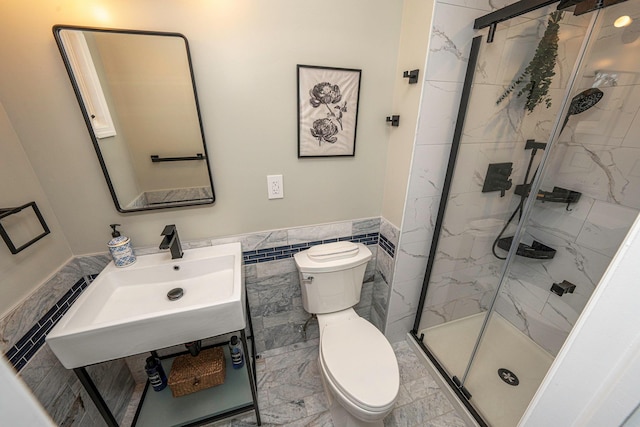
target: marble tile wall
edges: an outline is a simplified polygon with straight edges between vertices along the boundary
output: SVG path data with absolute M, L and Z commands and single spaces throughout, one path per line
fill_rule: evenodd
M 471 42 L 474 35 L 473 22 L 478 17 L 512 2 L 505 0 L 493 1 L 439 0 L 435 3 L 432 32 L 424 77 L 424 84 L 411 171 L 403 220 L 398 240 L 398 247 L 390 296 L 386 335 L 393 343 L 402 340 L 408 330 L 413 329 L 419 297 L 422 287 L 451 145 Z
M 639 84 L 631 74 L 620 74 L 616 87 L 602 87 L 605 97 L 596 107 L 570 119 L 550 158 L 546 176 L 541 188 L 548 191 L 557 186 L 582 192 L 582 199 L 568 210 L 563 204 L 537 203 L 531 215 L 523 241 L 529 244 L 535 239 L 556 249 L 556 257 L 548 262 L 517 257 L 497 300 L 497 310 L 507 319 L 553 355 L 557 353 L 640 209 L 640 189 L 636 164 L 640 163 L 640 118 Z M 486 99 L 496 99 L 529 59 L 528 55 L 545 27 L 547 9 L 535 13 L 543 18 L 539 21 L 522 18 L 498 26 L 494 43 L 482 45 L 474 80 L 475 88 L 471 98 L 453 184 L 421 326 L 427 327 L 487 310 L 498 284 L 502 263 L 490 254 L 493 241 L 518 203 L 518 197 L 500 197 L 495 193 L 480 193 L 488 163 L 513 162 L 513 184 L 522 182 L 528 164 L 530 151 L 523 153 L 523 141 L 527 139 L 546 141 L 553 125 L 561 97 L 586 29 L 587 17 L 567 17 L 563 18 L 563 42 L 560 46 L 556 79 L 550 91 L 553 108 L 539 108 L 531 115 L 524 115 L 521 101 L 516 100 L 492 107 Z M 448 68 L 438 63 L 438 70 L 430 75 L 428 66 L 424 98 L 440 108 L 422 107 L 417 141 L 397 264 L 402 265 L 403 250 L 413 248 L 414 257 L 428 250 L 425 244 L 415 251 L 420 234 L 428 236 L 429 218 L 434 220 L 443 174 L 449 147 L 443 144 L 451 140 L 462 80 L 446 77 L 441 70 L 460 70 L 452 65 Z M 445 36 L 446 31 L 434 30 L 436 56 L 464 57 Z M 604 27 L 591 55 L 596 62 L 611 45 L 612 31 Z M 550 292 L 551 283 L 567 280 L 577 285 L 575 293 L 560 297 Z M 437 4 L 435 21 L 444 27 L 454 7 L 464 4 Z M 579 87 L 591 87 L 593 75 L 579 80 Z M 471 30 L 453 32 L 471 39 Z M 398 283 L 398 289 L 411 287 L 411 283 Z M 532 165 L 534 171 L 541 157 L 540 152 Z M 513 234 L 513 225 L 503 235 Z M 391 299 L 390 312 L 397 310 Z M 411 288 L 402 293 L 411 297 Z M 587 64 L 586 70 L 594 69 L 595 65 Z
M 240 241 L 243 249 L 244 274 L 258 351 L 262 352 L 305 341 L 301 328 L 310 316 L 303 310 L 297 271 L 292 255 L 316 244 L 345 240 L 366 244 L 374 256 L 367 266 L 360 303 L 354 309 L 382 329 L 387 309 L 388 291 L 397 240 L 397 230 L 382 218 L 369 218 L 321 225 L 263 232 L 217 239 L 205 239 L 183 242 L 184 249 Z M 4 353 L 55 421 L 61 425 L 101 425 L 102 419 L 73 372 L 63 368 L 44 341 L 44 336 L 90 282 L 111 261 L 107 253 L 74 258 L 20 306 L 0 321 L 0 342 Z M 137 378 L 145 378 L 132 372 L 124 360 L 116 360 L 87 368 L 117 419 L 123 417 Z M 307 329 L 306 339 L 318 338 L 317 322 L 313 321 Z M 134 248 L 139 255 L 158 252 L 158 247 Z
M 382 331 L 386 333 L 388 312 L 390 298 L 391 286 L 393 282 L 394 266 L 397 255 L 397 249 L 399 230 L 384 218 L 381 218 L 380 231 L 380 243 L 378 252 L 374 279 L 372 301 L 370 316 L 370 321 Z

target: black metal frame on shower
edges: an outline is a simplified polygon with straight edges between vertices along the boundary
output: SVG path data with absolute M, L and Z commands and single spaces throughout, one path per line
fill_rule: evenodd
M 422 287 L 416 316 L 413 328 L 410 332 L 424 352 L 454 392 L 458 395 L 459 399 L 482 427 L 489 427 L 469 401 L 469 397 L 454 381 L 442 366 L 435 356 L 424 344 L 421 337 L 417 335 L 422 312 L 424 307 L 427 292 L 428 284 L 433 268 L 448 199 L 452 183 L 455 166 L 462 136 L 462 133 L 472 87 L 475 68 L 483 36 L 478 36 L 473 39 L 463 87 L 461 100 L 456 122 L 455 130 L 444 181 L 441 200 L 439 206 L 425 274 Z
M 470 98 L 478 55 L 483 37 L 479 35 L 473 38 L 456 122 L 442 193 L 435 224 L 429 255 L 413 328 L 410 333 L 450 387 L 456 394 L 469 412 L 482 427 L 489 427 L 469 400 L 471 396 L 461 385 L 456 383 L 434 355 L 425 345 L 422 341 L 423 336 L 417 335 L 428 289 L 428 285 L 433 269 L 445 213 L 453 179 L 454 171 L 461 142 L 463 129 Z M 476 19 L 474 23 L 474 30 L 490 27 L 487 39 L 491 40 L 497 24 L 557 2 L 559 0 L 523 0 Z

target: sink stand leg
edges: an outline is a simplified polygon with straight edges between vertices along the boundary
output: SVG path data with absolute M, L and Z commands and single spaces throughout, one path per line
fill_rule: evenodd
M 105 421 L 108 427 L 119 427 L 118 423 L 104 400 L 98 390 L 88 373 L 84 367 L 83 367 L 73 369 L 76 375 L 82 384 Z
M 255 369 L 255 359 L 250 357 L 249 356 L 246 339 L 246 335 L 244 330 L 241 330 L 241 340 L 243 344 L 243 348 L 245 356 L 245 362 L 252 364 L 246 367 L 250 383 L 250 386 L 254 404 L 257 424 L 259 426 L 261 426 L 261 420 L 259 410 L 258 408 L 257 391 L 254 374 L 253 375 L 252 369 Z M 255 342 L 253 347 L 255 349 Z

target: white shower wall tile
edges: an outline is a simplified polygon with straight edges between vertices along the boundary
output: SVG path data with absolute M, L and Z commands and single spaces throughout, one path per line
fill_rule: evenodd
M 535 204 L 528 222 L 531 227 L 571 240 L 575 240 L 578 236 L 582 229 L 585 221 L 595 201 L 594 199 L 587 196 L 582 195 L 577 203 L 574 203 L 569 206 L 564 203 L 544 203 L 540 202 Z M 552 191 L 553 184 L 547 185 L 543 184 L 542 188 L 547 191 Z M 553 178 L 544 181 L 549 181 L 553 182 Z
M 518 98 L 509 103 L 501 103 L 497 106 L 495 102 L 501 95 L 504 90 L 502 86 L 481 84 L 476 84 L 469 98 L 468 111 L 466 116 L 462 142 L 465 144 L 482 142 L 497 143 L 524 141 L 525 139 L 521 129 L 524 112 Z
M 402 341 L 406 338 L 407 331 L 412 330 L 416 315 L 420 289 L 414 282 L 400 282 L 394 281 L 394 285 L 391 291 L 385 330 L 385 335 L 390 342 L 394 343 Z
M 568 304 L 577 312 L 581 312 L 611 261 L 611 257 L 606 256 L 556 236 L 538 230 L 528 229 L 524 239 L 529 243 L 532 238 L 557 250 L 554 259 L 543 262 L 530 263 L 531 268 L 535 269 L 542 274 L 547 274 L 552 282 L 548 283 L 550 289 L 553 282 L 559 283 L 566 280 L 576 285 L 575 293 L 563 295 Z
M 629 230 L 631 225 L 635 220 L 638 214 L 638 210 L 604 202 L 596 201 L 593 206 L 587 217 L 583 227 L 576 239 L 577 244 L 591 249 L 606 256 L 613 257 Z
M 436 306 L 448 303 L 448 302 L 487 292 L 495 292 L 498 285 L 498 276 L 501 266 L 500 262 L 494 262 L 485 264 L 462 270 L 458 270 L 432 276 L 429 282 L 429 291 L 425 302 L 425 306 Z
M 418 281 L 422 281 L 424 277 L 429 251 L 428 242 L 403 243 L 396 255 L 394 277 L 394 282 Z
M 442 144 L 440 145 L 418 145 L 414 147 L 413 161 L 411 171 L 412 179 L 407 194 L 408 199 L 440 196 L 442 191 L 446 169 L 451 148 L 450 144 Z
M 455 299 L 444 304 L 438 305 L 430 305 L 423 308 L 421 316 L 419 329 L 421 330 L 448 322 L 454 319 L 454 310 L 457 303 Z
M 419 329 L 421 330 L 425 328 L 432 327 L 437 325 L 488 311 L 495 294 L 495 291 L 487 291 L 469 295 L 438 305 L 434 305 L 424 306 Z
M 514 263 L 511 268 L 508 278 L 500 288 L 500 296 L 506 298 L 511 301 L 519 302 L 525 304 L 537 313 L 541 313 L 546 303 L 550 293 L 549 289 L 551 286 L 550 280 L 546 274 L 539 272 L 523 264 Z M 547 284 L 546 289 L 542 287 L 542 284 Z
M 640 135 L 640 114 L 636 114 L 635 117 L 629 127 L 628 131 L 621 144 L 626 147 L 630 147 L 639 148 L 640 142 L 640 138 L 637 137 Z
M 450 320 L 455 320 L 464 318 L 469 316 L 488 311 L 495 294 L 495 291 L 486 291 L 482 293 L 471 295 L 467 297 L 456 300 Z
M 426 242 L 430 243 L 433 237 L 434 228 L 440 201 L 440 196 L 436 197 L 407 198 L 405 206 L 402 237 L 403 243 Z
M 426 80 L 457 82 L 463 82 L 472 39 L 474 35 L 473 23 L 476 18 L 485 14 L 480 10 L 448 4 L 438 3 L 435 10 L 433 22 L 432 34 L 429 46 L 429 56 L 425 76 Z
M 500 295 L 496 302 L 496 311 L 508 321 L 549 353 L 556 355 L 569 333 L 563 330 L 561 326 L 553 323 L 548 319 L 526 305 L 519 302 L 511 300 L 505 295 Z
M 480 265 L 493 263 L 497 260 L 492 252 L 493 245 L 503 226 L 490 228 L 492 227 L 480 228 L 471 229 L 468 233 L 473 234 L 474 238 L 473 246 L 470 254 L 472 263 L 470 265 Z M 504 235 L 512 234 L 511 230 L 515 226 L 512 224 L 505 230 Z M 492 221 L 488 221 L 488 225 L 494 222 Z
M 437 250 L 433 267 L 432 274 L 439 274 L 458 270 L 462 270 L 471 267 L 474 263 L 471 257 L 471 253 L 474 243 L 474 236 L 470 233 L 453 236 L 441 236 L 438 242 Z
M 417 127 L 417 134 L 423 136 L 416 139 L 416 145 L 448 144 L 450 145 L 453 138 L 458 112 L 458 107 L 462 93 L 463 85 L 461 82 L 448 82 L 429 80 L 424 83 L 422 98 L 425 100 L 420 109 Z
M 556 178 L 555 185 L 577 191 L 595 199 L 634 208 L 640 210 L 640 165 L 640 149 L 624 147 L 596 146 L 594 145 L 586 146 L 575 143 L 564 143 L 559 146 L 557 155 L 551 159 L 550 172 Z
M 479 84 L 485 84 L 500 85 L 503 89 L 511 83 L 523 70 L 523 64 L 528 63 L 535 49 L 539 39 L 540 24 L 534 20 L 521 20 L 517 22 L 510 20 L 507 25 L 499 24 L 492 43 L 481 43 L 474 77 L 474 81 Z M 485 35 L 489 31 L 485 29 L 478 33 Z
M 547 302 L 541 314 L 552 323 L 559 326 L 560 329 L 568 333 L 576 322 L 581 313 L 569 305 L 567 301 L 571 299 L 564 298 L 554 294 L 550 294 Z
M 473 230 L 488 230 L 498 226 L 509 216 L 517 205 L 517 199 L 506 197 L 500 197 L 498 193 L 487 193 L 473 192 L 471 193 L 462 193 L 450 195 L 447 205 L 447 214 L 443 226 L 443 235 L 448 236 L 458 236 Z

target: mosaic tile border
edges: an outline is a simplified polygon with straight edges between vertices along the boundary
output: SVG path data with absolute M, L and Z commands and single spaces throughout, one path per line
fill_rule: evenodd
M 276 247 L 243 252 L 243 260 L 246 265 L 291 258 L 294 254 L 316 245 L 341 241 L 350 241 L 356 243 L 362 243 L 366 245 L 374 245 L 379 243 L 379 232 L 371 233 L 315 241 L 304 243 L 280 246 Z
M 22 369 L 41 347 L 45 342 L 46 335 L 69 309 L 79 296 L 93 280 L 97 275 L 84 277 L 78 280 L 57 302 L 46 314 L 42 316 L 30 330 L 12 347 L 5 354 L 5 356 L 18 372 Z
M 393 258 L 395 257 L 395 246 L 391 241 L 387 239 L 384 235 L 380 234 L 379 239 L 379 246 Z

